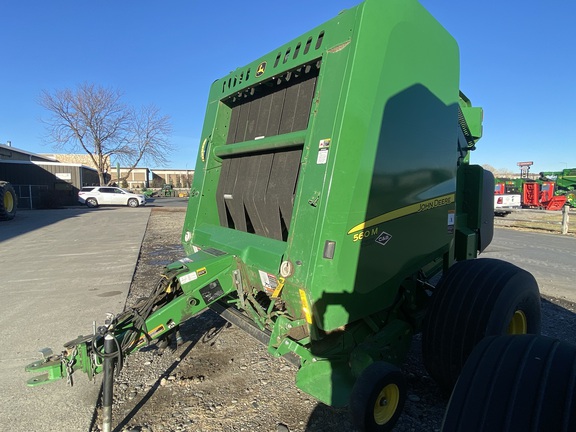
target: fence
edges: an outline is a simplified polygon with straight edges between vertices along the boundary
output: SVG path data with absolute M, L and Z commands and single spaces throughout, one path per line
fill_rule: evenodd
M 505 217 L 496 217 L 494 223 L 495 227 L 507 227 L 521 229 L 544 231 L 556 233 L 576 235 L 576 218 L 573 218 L 571 224 L 569 219 L 570 211 L 570 206 L 564 206 L 562 211 L 528 210 L 522 210 L 514 211 L 509 215 Z
M 17 185 L 13 184 L 16 194 L 18 198 L 18 208 L 25 209 L 34 209 L 39 208 L 42 200 L 42 191 L 48 191 L 48 185 Z
M 12 184 L 18 198 L 18 208 L 23 209 L 59 208 L 65 205 L 72 205 L 76 204 L 76 199 L 74 189 L 70 187 L 62 190 L 56 189 L 57 190 L 51 189 L 46 185 L 24 185 Z

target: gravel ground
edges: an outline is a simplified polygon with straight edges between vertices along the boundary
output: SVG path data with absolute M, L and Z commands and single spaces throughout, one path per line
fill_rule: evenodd
M 245 431 L 250 432 L 354 432 L 347 409 L 335 409 L 320 403 L 298 389 L 293 382 L 297 368 L 281 359 L 275 359 L 268 355 L 265 347 L 212 312 L 208 311 L 187 322 L 180 328 L 185 343 L 179 347 L 170 347 L 162 351 L 153 346 L 144 349 L 128 358 L 122 371 L 115 381 L 113 413 L 114 431 L 129 431 L 168 432 L 174 431 L 217 432 Z M 179 243 L 185 213 L 184 209 L 154 208 L 149 221 L 138 264 L 127 303 L 132 304 L 137 298 L 147 296 L 164 265 L 182 257 L 183 251 Z M 403 369 L 408 381 L 408 400 L 395 430 L 402 432 L 439 431 L 447 400 L 422 367 L 419 335 L 417 335 L 407 361 Z M 574 323 L 575 303 L 546 297 L 543 301 L 543 334 L 556 337 L 576 343 L 576 327 Z M 99 431 L 101 422 L 100 411 L 98 407 L 92 431 Z
M 495 217 L 494 221 L 495 227 L 509 228 L 519 230 L 527 230 L 537 232 L 545 232 L 558 234 L 562 232 L 562 223 L 563 215 L 562 211 L 551 211 L 532 209 L 523 209 L 514 211 L 508 215 L 501 217 Z M 567 235 L 572 236 L 576 236 L 576 217 L 575 210 L 571 209 L 570 213 L 568 213 L 568 230 Z

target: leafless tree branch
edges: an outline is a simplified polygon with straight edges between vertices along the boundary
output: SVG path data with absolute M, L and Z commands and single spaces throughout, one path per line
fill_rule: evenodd
M 152 105 L 137 110 L 124 104 L 121 99 L 122 95 L 119 91 L 102 87 L 89 83 L 84 83 L 73 89 L 57 90 L 53 92 L 43 91 L 39 98 L 39 104 L 48 111 L 49 115 L 45 120 L 48 138 L 56 148 L 74 152 L 83 151 L 89 155 L 98 172 L 101 186 L 106 183 L 105 174 L 112 156 L 130 168 L 125 177 L 141 162 L 153 162 L 159 165 L 166 164 L 168 153 L 172 150 L 169 141 L 171 128 L 169 116 L 163 116 L 158 108 Z

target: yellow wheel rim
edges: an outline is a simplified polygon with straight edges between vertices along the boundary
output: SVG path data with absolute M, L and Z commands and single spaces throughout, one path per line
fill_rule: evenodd
M 525 313 L 520 310 L 516 310 L 509 324 L 508 329 L 508 334 L 514 335 L 527 334 L 527 319 Z
M 11 193 L 10 192 L 6 192 L 4 195 L 4 206 L 5 210 L 9 213 L 12 212 L 14 205 L 14 199 Z
M 400 390 L 396 384 L 388 384 L 382 389 L 375 402 L 374 407 L 374 420 L 379 425 L 384 425 L 390 421 L 397 409 L 400 398 Z

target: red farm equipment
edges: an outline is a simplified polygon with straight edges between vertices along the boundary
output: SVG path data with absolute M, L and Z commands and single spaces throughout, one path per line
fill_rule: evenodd
M 522 187 L 522 205 L 526 208 L 539 208 L 547 210 L 561 210 L 566 202 L 566 196 L 554 194 L 556 184 L 551 181 L 531 181 L 529 182 L 525 182 Z

